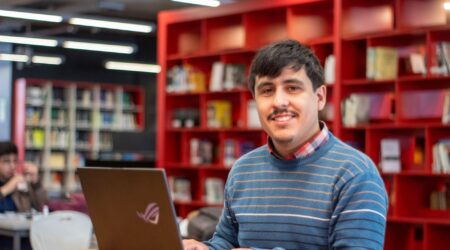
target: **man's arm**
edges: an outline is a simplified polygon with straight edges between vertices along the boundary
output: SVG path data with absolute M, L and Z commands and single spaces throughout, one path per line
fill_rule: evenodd
M 332 249 L 383 249 L 386 223 L 388 200 L 383 182 L 377 173 L 366 172 L 358 175 L 354 177 L 345 184 L 336 195 L 336 206 L 333 212 L 330 224 L 330 245 Z
M 239 246 L 238 241 L 238 225 L 232 212 L 230 207 L 230 203 L 231 198 L 230 193 L 228 186 L 225 189 L 225 197 L 224 208 L 220 219 L 212 238 L 204 243 L 211 249 L 217 250 L 224 249 L 231 249 L 235 248 Z

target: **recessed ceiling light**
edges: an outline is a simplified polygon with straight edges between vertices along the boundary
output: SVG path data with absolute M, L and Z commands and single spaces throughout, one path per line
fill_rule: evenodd
M 39 21 L 52 22 L 59 23 L 63 21 L 63 17 L 59 15 L 53 15 L 47 14 L 37 13 L 26 11 L 17 11 L 1 9 L 0 12 L 0 16 L 7 17 L 23 19 Z
M 90 18 L 83 18 L 73 17 L 75 18 L 70 18 L 68 22 L 71 24 L 76 25 L 92 27 L 104 28 L 109 29 L 129 31 L 136 32 L 146 33 L 150 33 L 153 29 L 152 25 L 148 24 L 144 24 L 132 23 L 124 21 L 114 21 L 102 20 Z
M 85 50 L 96 51 L 105 52 L 116 53 L 127 54 L 131 54 L 135 51 L 135 47 L 131 45 L 124 45 L 112 44 L 102 43 L 90 42 L 72 41 L 68 40 L 63 42 L 62 47 L 72 49 Z
M 187 3 L 192 4 L 205 6 L 212 7 L 217 7 L 221 5 L 220 1 L 216 0 L 173 0 L 171 1 L 178 2 Z
M 118 61 L 108 60 L 110 61 L 106 61 L 105 66 L 106 69 L 115 70 L 132 71 L 136 72 L 153 73 L 160 73 L 161 69 L 160 65 L 143 63 L 129 62 Z
M 40 46 L 55 47 L 58 45 L 58 41 L 55 39 L 35 38 L 32 37 L 18 36 L 0 35 L 0 42 L 11 43 L 20 44 L 33 45 Z

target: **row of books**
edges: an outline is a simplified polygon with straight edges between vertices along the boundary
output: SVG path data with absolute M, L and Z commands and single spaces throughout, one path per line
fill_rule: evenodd
M 52 129 L 50 133 L 50 145 L 52 148 L 56 148 L 65 149 L 68 147 L 69 139 L 69 135 L 67 130 L 61 129 Z
M 244 88 L 247 81 L 246 74 L 246 66 L 243 64 L 227 64 L 219 61 L 212 63 L 211 73 L 208 88 L 206 80 L 207 81 L 205 72 L 189 64 L 177 65 L 173 66 L 168 72 L 168 82 L 166 90 L 170 93 L 173 92 L 190 92 L 192 93 L 203 92 L 207 90 L 212 91 L 220 91 Z
M 191 182 L 188 178 L 182 177 L 169 176 L 168 178 L 169 186 L 173 200 L 178 201 L 184 202 L 188 202 L 192 201 L 192 195 Z M 209 177 L 205 179 L 205 186 L 204 201 L 211 204 L 216 204 L 223 203 L 224 199 L 224 183 L 223 179 L 214 177 Z
M 450 210 L 450 183 L 439 183 L 435 190 L 430 193 L 430 209 L 435 210 L 439 210 L 446 211 Z
M 47 94 L 47 93 L 44 88 L 45 87 L 35 86 L 28 86 L 26 90 L 26 101 L 27 105 L 38 106 L 44 106 Z
M 394 117 L 394 94 L 390 92 L 376 92 L 372 93 L 354 93 L 342 101 L 342 119 L 344 126 L 350 127 L 371 122 L 382 121 L 393 121 Z M 411 90 L 401 92 L 399 96 L 399 104 L 400 109 L 398 113 L 401 119 L 411 120 L 420 119 L 441 119 L 443 124 L 448 124 L 450 121 L 450 89 L 431 89 L 429 90 Z
M 246 76 L 246 66 L 243 64 L 226 64 L 222 62 L 218 61 L 213 63 L 211 73 L 209 88 L 210 91 L 219 91 L 230 90 L 240 88 L 244 88 L 247 81 Z
M 442 41 L 444 42 L 439 42 L 435 43 L 434 47 L 436 57 L 434 62 L 432 62 L 431 72 L 434 74 L 442 75 L 446 75 L 450 74 L 450 42 L 446 42 Z
M 28 127 L 25 131 L 25 142 L 27 147 L 36 148 L 43 148 L 44 146 L 45 138 L 45 134 L 43 129 L 39 128 L 34 128 L 30 129 Z
M 348 127 L 369 123 L 369 121 L 380 120 L 388 120 L 392 121 L 394 117 L 393 110 L 394 104 L 393 102 L 394 98 L 393 93 L 353 93 L 347 98 L 342 101 L 342 121 L 344 126 Z
M 191 138 L 190 141 L 190 163 L 194 165 L 205 164 L 211 164 L 213 163 L 214 155 L 214 148 L 213 144 L 210 140 L 195 138 Z
M 366 75 L 367 79 L 378 80 L 391 80 L 396 78 L 400 69 L 407 74 L 426 74 L 426 66 L 425 62 L 426 50 L 424 45 L 418 45 L 414 46 L 397 47 L 399 48 L 381 46 L 371 47 L 367 48 L 366 63 Z
M 92 107 L 94 102 L 93 89 L 77 89 L 76 99 L 79 106 L 84 107 Z M 104 108 L 113 108 L 116 104 L 115 91 L 111 89 L 101 89 L 99 98 L 100 106 Z M 126 91 L 122 93 L 122 104 L 124 108 L 133 108 L 136 106 L 134 102 L 134 97 L 132 93 Z
M 31 106 L 30 106 L 26 108 L 26 124 L 29 125 L 35 125 L 35 126 L 44 124 L 43 111 L 43 109 L 42 108 L 38 108 Z
M 207 127 L 212 128 L 231 128 L 233 120 L 232 115 L 232 105 L 230 101 L 224 100 L 215 100 L 207 102 Z M 172 117 L 171 126 L 174 128 L 189 128 L 196 127 L 200 126 L 200 113 L 199 109 L 195 108 L 177 108 L 172 111 Z M 247 103 L 247 127 L 252 128 L 260 128 L 261 126 L 258 115 L 256 107 L 256 102 L 253 100 L 249 100 Z
M 63 106 L 67 101 L 67 94 L 66 89 L 62 88 L 61 88 L 56 87 L 52 88 L 52 101 L 53 105 L 58 106 Z
M 232 105 L 230 101 L 224 100 L 212 100 L 214 101 L 209 101 L 207 104 L 207 127 L 212 128 L 230 128 L 232 125 Z
M 204 92 L 206 89 L 206 75 L 202 71 L 191 65 L 187 64 L 181 65 L 176 65 L 169 69 L 167 75 L 168 79 L 168 83 L 166 88 L 167 92 L 192 92 L 190 93 Z
M 450 88 L 448 89 L 417 90 L 406 91 L 402 92 L 400 96 L 400 105 L 402 109 L 401 117 L 405 119 L 412 119 L 435 118 L 440 118 L 443 124 L 448 124 L 450 119 Z
M 67 123 L 67 112 L 65 109 L 53 108 L 52 107 L 51 114 L 51 118 L 52 124 L 54 124 L 63 125 Z
M 171 124 L 173 128 L 179 128 L 183 127 L 187 128 L 198 127 L 200 123 L 200 113 L 198 109 L 196 108 L 177 108 L 172 111 L 172 119 Z

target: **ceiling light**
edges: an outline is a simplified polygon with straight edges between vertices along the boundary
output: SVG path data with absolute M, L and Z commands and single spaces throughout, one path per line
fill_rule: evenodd
M 5 61 L 22 62 L 26 62 L 30 59 L 29 58 L 27 55 L 13 54 L 0 53 L 0 61 Z
M 59 42 L 55 39 L 51 39 L 37 38 L 18 36 L 14 36 L 0 35 L 0 42 L 13 43 L 18 44 L 35 45 L 39 46 L 56 47 L 58 43 Z
M 444 2 L 443 5 L 444 9 L 446 10 L 450 10 L 450 2 Z
M 4 10 L 0 10 L 0 16 L 7 17 L 23 19 L 34 20 L 39 21 L 54 22 L 58 23 L 63 21 L 63 17 L 59 15 L 40 14 L 26 11 L 20 11 Z
M 171 1 L 186 3 L 200 5 L 211 7 L 216 7 L 220 6 L 220 1 L 216 0 L 173 0 Z
M 108 61 L 104 64 L 106 69 L 115 70 L 132 71 L 137 72 L 154 73 L 158 73 L 162 70 L 160 66 L 155 64 L 135 63 L 129 62 L 111 61 Z
M 115 53 L 130 54 L 134 52 L 135 50 L 134 46 L 128 45 L 117 45 L 113 44 L 97 43 L 88 42 L 70 41 L 64 41 L 62 47 L 71 49 L 88 50 L 93 51 L 108 52 Z
M 76 25 L 94 27 L 110 29 L 129 31 L 146 33 L 150 33 L 153 29 L 151 25 L 147 24 L 128 23 L 123 21 L 110 21 L 94 19 L 86 18 L 70 18 L 68 22 L 71 24 Z
M 50 56 L 36 55 L 31 57 L 33 58 L 31 59 L 32 63 L 41 64 L 59 65 L 63 63 L 63 57 L 59 56 Z

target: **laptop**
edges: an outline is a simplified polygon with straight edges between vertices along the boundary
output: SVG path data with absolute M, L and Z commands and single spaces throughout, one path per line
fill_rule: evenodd
M 97 239 L 99 249 L 134 249 L 183 250 L 172 201 L 169 194 L 165 172 L 161 169 L 86 167 L 81 167 L 77 170 Z

